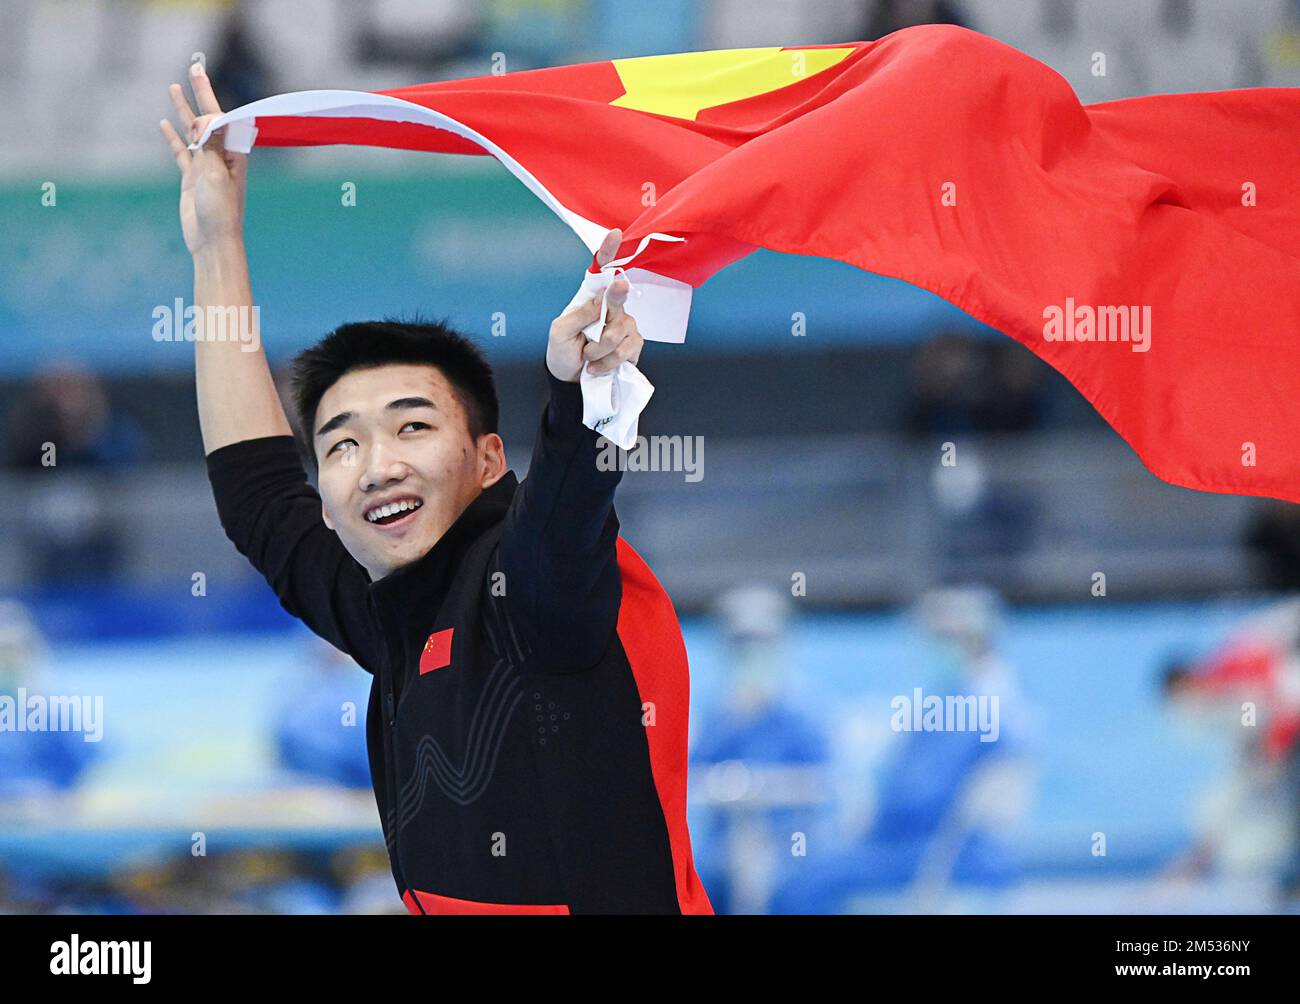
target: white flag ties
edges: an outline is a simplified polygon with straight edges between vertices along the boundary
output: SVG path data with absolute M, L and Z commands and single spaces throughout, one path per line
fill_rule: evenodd
M 580 384 L 583 396 L 583 424 L 600 433 L 622 449 L 631 449 L 635 444 L 639 416 L 654 392 L 654 387 L 631 361 L 625 361 L 609 373 L 594 375 L 589 372 L 590 363 L 584 363 L 580 376 Z M 642 292 L 632 284 L 621 264 L 611 263 L 597 273 L 586 272 L 578 291 L 563 312 L 567 313 L 598 295 L 602 298 L 599 318 L 582 330 L 588 341 L 599 342 L 608 314 L 607 294 L 609 286 L 621 275 L 629 283 L 628 304 Z

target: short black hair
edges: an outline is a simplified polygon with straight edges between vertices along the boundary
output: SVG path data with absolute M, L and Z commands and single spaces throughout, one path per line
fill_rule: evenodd
M 475 439 L 498 431 L 499 405 L 492 369 L 475 341 L 441 321 L 387 319 L 342 324 L 293 360 L 291 386 L 299 423 L 300 441 L 307 456 L 315 463 L 314 428 L 320 401 L 329 388 L 348 372 L 393 364 L 429 365 L 438 369 L 454 389 L 466 413 L 470 434 Z

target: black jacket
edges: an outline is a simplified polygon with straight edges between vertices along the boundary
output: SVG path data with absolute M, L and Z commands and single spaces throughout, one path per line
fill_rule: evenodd
M 581 424 L 581 389 L 548 376 L 550 397 L 527 477 L 521 485 L 511 471 L 476 498 L 427 554 L 374 583 L 322 521 L 320 497 L 308 482 L 292 437 L 271 437 L 231 444 L 207 456 L 209 475 L 223 529 L 270 584 L 288 611 L 374 675 L 366 724 L 371 774 L 394 879 L 411 912 L 710 913 L 709 901 L 694 871 L 685 817 L 688 673 L 684 647 L 672 604 L 651 572 L 619 534 L 612 498 L 622 473 L 596 464 L 602 437 Z

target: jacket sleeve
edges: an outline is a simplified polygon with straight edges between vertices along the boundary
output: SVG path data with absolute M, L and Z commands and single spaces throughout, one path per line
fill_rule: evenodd
M 382 653 L 378 631 L 369 612 L 369 574 L 348 553 L 334 532 L 324 524 L 319 494 L 310 486 L 293 437 L 275 436 L 237 442 L 218 449 L 207 456 L 207 468 L 220 521 L 229 539 L 271 586 L 284 608 L 324 639 L 372 673 Z
M 505 612 L 516 635 L 521 637 L 529 668 L 556 672 L 581 671 L 597 664 L 614 640 L 621 598 L 621 582 L 616 549 L 619 525 L 613 506 L 614 492 L 622 476 L 617 464 L 618 450 L 609 440 L 583 425 L 581 385 L 558 380 L 547 371 L 550 394 L 527 474 L 517 491 L 506 515 L 494 567 L 504 573 Z

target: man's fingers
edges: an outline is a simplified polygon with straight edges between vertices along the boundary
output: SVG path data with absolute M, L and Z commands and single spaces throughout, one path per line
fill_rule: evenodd
M 623 308 L 627 298 L 630 287 L 629 282 L 624 278 L 620 276 L 607 288 L 606 297 L 607 310 L 606 321 L 607 326 L 623 319 L 626 315 Z
M 196 118 L 190 127 L 189 138 L 190 143 L 198 141 L 210 124 L 217 116 L 213 114 L 206 114 Z M 211 134 L 204 145 L 204 149 L 224 154 L 224 126 Z
M 247 174 L 248 158 L 247 154 L 225 152 L 226 161 L 232 177 L 239 184 L 243 184 Z
M 602 333 L 599 341 L 588 341 L 584 347 L 584 360 L 591 361 L 603 358 L 619 349 L 630 339 L 635 339 L 640 337 L 633 319 L 629 317 L 615 325 L 607 325 Z
M 629 324 L 602 335 L 601 342 L 589 342 L 585 347 L 583 353 L 584 362 L 589 363 L 588 372 L 593 375 L 599 375 L 611 372 L 625 361 L 637 362 L 645 341 L 633 324 Z
M 196 62 L 191 65 L 190 76 L 191 86 L 194 92 L 198 110 L 200 114 L 211 114 L 220 115 L 222 111 L 202 63 Z
M 552 323 L 551 330 L 551 337 L 570 338 L 579 333 L 590 324 L 598 320 L 600 316 L 600 297 L 597 296 L 555 319 Z
M 191 160 L 191 155 L 185 143 L 181 138 L 170 121 L 162 119 L 159 124 L 163 135 L 174 157 L 178 167 L 183 173 L 188 167 Z
M 587 341 L 583 347 L 582 354 L 584 362 L 594 362 L 617 350 L 618 342 L 606 332 L 599 342 Z
M 195 118 L 194 114 L 180 84 L 174 83 L 168 87 L 169 95 L 184 130 L 187 133 Z
M 622 231 L 618 227 L 607 233 L 596 255 L 596 263 L 603 268 L 613 261 L 618 248 L 622 242 Z

